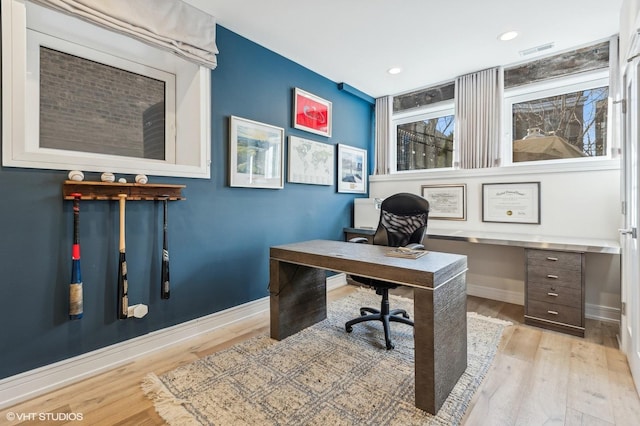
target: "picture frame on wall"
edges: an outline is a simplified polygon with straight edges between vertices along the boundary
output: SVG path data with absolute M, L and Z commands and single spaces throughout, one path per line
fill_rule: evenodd
M 332 186 L 334 182 L 335 158 L 335 145 L 324 143 L 293 136 L 289 136 L 288 151 L 288 183 L 295 183 Z
M 294 88 L 293 115 L 293 127 L 302 130 L 327 137 L 331 137 L 332 127 L 332 102 L 326 100 L 303 90 L 298 88 Z
M 367 193 L 367 151 L 363 149 L 358 148 L 343 144 L 338 144 L 338 192 L 345 193 Z
M 482 222 L 534 224 L 541 224 L 540 211 L 540 182 L 518 182 L 516 183 L 486 183 L 482 184 L 482 204 L 483 208 L 482 217 Z
M 440 184 L 438 185 L 421 185 L 422 197 L 426 199 L 429 203 L 429 219 L 446 220 L 466 220 L 466 212 L 467 208 L 466 197 L 466 184 Z
M 230 116 L 229 181 L 231 187 L 240 187 L 278 189 L 284 188 L 284 174 L 283 170 L 284 154 L 284 129 L 279 127 L 234 116 Z

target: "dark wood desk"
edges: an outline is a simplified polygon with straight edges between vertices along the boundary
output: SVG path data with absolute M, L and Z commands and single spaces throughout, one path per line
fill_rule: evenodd
M 436 252 L 432 252 L 418 259 L 404 259 L 384 256 L 389 247 L 333 241 L 316 240 L 312 241 L 270 247 L 270 314 L 271 338 L 281 340 L 326 318 L 326 270 L 334 271 L 380 279 L 414 287 L 415 395 L 415 406 L 430 413 L 436 414 L 467 367 L 466 281 L 467 256 Z

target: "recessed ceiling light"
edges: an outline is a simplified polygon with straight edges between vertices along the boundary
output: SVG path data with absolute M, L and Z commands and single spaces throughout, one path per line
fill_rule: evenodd
M 398 67 L 393 67 L 387 70 L 388 73 L 393 75 L 398 74 L 401 72 L 402 72 L 402 68 Z
M 518 32 L 516 31 L 508 31 L 503 33 L 498 36 L 498 39 L 502 41 L 507 41 L 515 39 L 518 35 Z

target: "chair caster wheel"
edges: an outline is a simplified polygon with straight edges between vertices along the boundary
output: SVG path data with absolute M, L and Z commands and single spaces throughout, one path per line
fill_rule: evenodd
M 345 327 L 347 333 L 348 333 L 352 332 L 353 328 L 350 326 L 346 326 L 348 327 Z
M 391 350 L 395 348 L 394 344 L 392 343 L 387 343 L 386 345 L 386 349 L 389 350 Z
M 409 315 L 407 313 L 403 313 L 402 316 L 407 319 L 409 319 Z

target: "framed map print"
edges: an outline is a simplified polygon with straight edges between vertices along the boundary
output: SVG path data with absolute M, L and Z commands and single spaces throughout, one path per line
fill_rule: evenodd
M 314 141 L 293 136 L 289 136 L 288 157 L 288 182 L 295 183 L 322 185 L 333 185 L 334 181 L 335 153 L 335 146 L 328 144 Z

